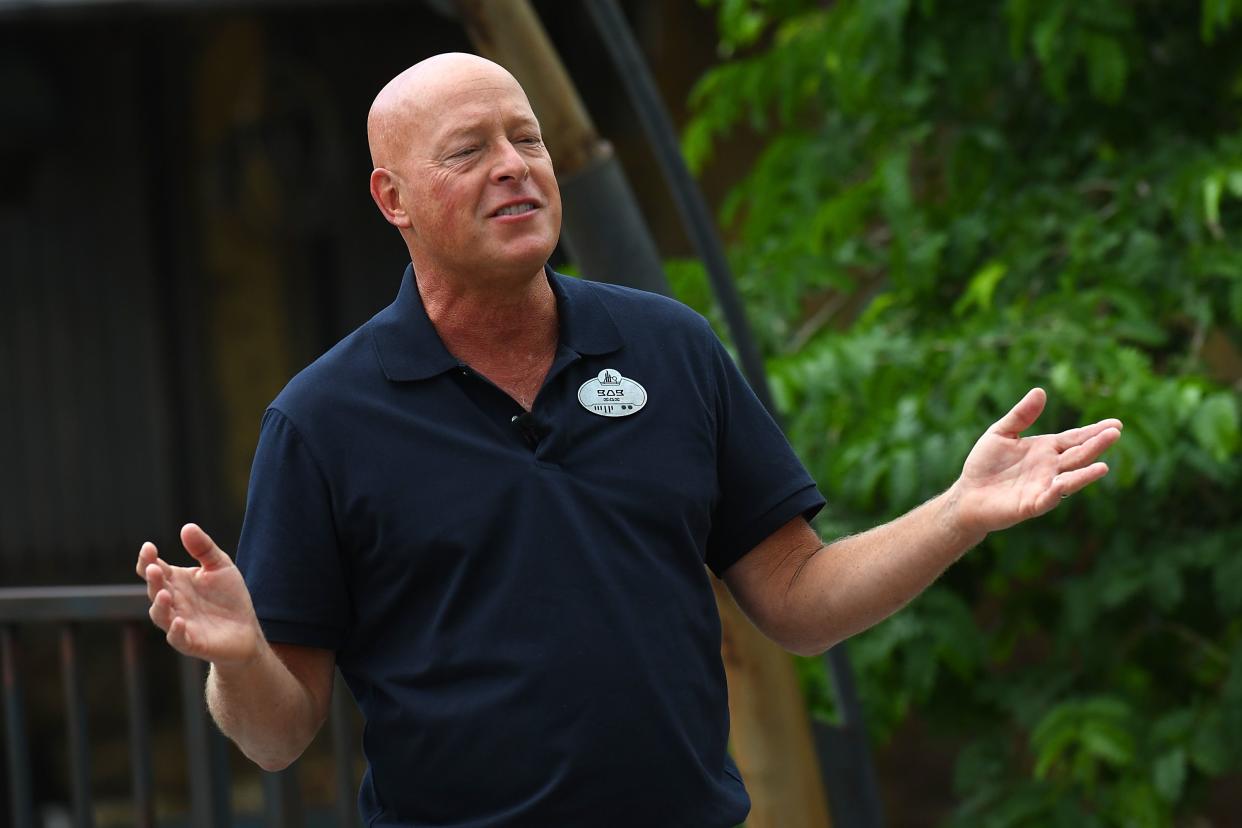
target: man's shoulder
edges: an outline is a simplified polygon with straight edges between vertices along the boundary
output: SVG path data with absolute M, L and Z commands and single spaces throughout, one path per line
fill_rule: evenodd
M 326 406 L 338 404 L 343 400 L 364 393 L 380 374 L 371 332 L 374 318 L 347 335 L 293 376 L 270 405 L 295 421 L 314 415 Z
M 687 336 L 693 339 L 714 338 L 710 325 L 701 314 L 677 300 L 663 295 L 631 287 L 562 276 L 567 289 L 589 292 L 597 298 L 626 335 L 638 333 L 666 338 L 670 336 Z

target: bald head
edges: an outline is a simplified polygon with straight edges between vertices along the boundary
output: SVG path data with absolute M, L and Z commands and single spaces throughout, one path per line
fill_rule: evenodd
M 367 120 L 368 141 L 374 168 L 391 166 L 402 145 L 410 139 L 411 132 L 436 123 L 442 115 L 454 92 L 468 86 L 490 85 L 507 91 L 517 90 L 525 101 L 525 94 L 513 76 L 501 66 L 480 56 L 466 53 L 443 53 L 425 59 L 403 71 L 386 84 L 373 101 Z
M 497 279 L 538 277 L 559 236 L 561 209 L 555 173 L 530 102 L 513 76 L 501 66 L 473 54 L 449 53 L 428 58 L 397 75 L 377 94 L 368 117 L 368 137 L 374 166 L 370 179 L 371 193 L 384 218 L 400 230 L 419 274 L 448 274 L 457 281 L 480 278 L 488 271 Z

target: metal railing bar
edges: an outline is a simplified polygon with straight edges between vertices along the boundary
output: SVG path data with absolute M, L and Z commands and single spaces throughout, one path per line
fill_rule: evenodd
M 13 828 L 35 828 L 29 744 L 19 660 L 18 629 L 24 623 L 51 623 L 60 627 L 59 648 L 64 687 L 74 822 L 75 828 L 94 828 L 88 719 L 81 656 L 80 622 L 120 621 L 126 700 L 135 828 L 154 828 L 156 823 L 146 641 L 149 602 L 144 585 L 125 585 L 0 588 L 0 669 L 11 816 Z M 227 828 L 231 820 L 227 743 L 211 721 L 205 702 L 205 664 L 197 659 L 178 657 L 190 794 L 189 823 L 194 828 Z M 359 748 L 354 710 L 348 688 L 338 672 L 335 681 L 330 713 L 336 791 L 335 814 L 338 826 L 359 828 L 354 758 Z M 267 825 L 301 826 L 305 811 L 294 767 L 264 780 Z
M 91 790 L 90 754 L 87 713 L 79 651 L 78 631 L 73 623 L 62 625 L 60 632 L 61 664 L 65 696 L 66 722 L 70 763 L 70 776 L 74 821 L 76 828 L 93 828 L 93 804 Z
M 155 818 L 151 743 L 147 693 L 144 636 L 147 627 L 137 622 L 125 623 L 122 632 L 122 646 L 126 686 L 135 828 L 153 828 Z
M 190 790 L 191 824 L 194 828 L 228 828 L 230 817 L 227 765 L 216 742 L 219 736 L 210 720 L 205 701 L 205 664 L 198 659 L 182 656 L 179 659 Z
M 337 824 L 343 828 L 359 828 L 359 814 L 357 804 L 357 790 L 351 759 L 358 748 L 358 740 L 350 702 L 350 691 L 338 670 L 335 677 L 330 710 L 330 723 L 333 746 L 335 778 Z
M 272 773 L 264 772 L 262 778 L 265 813 L 265 825 L 269 828 L 302 828 L 304 822 L 297 771 L 298 763 L 294 763 L 282 771 Z
M 2 675 L 4 690 L 4 715 L 6 727 L 6 748 L 12 820 L 15 828 L 34 828 L 33 808 L 31 798 L 30 756 L 25 726 L 24 701 L 20 672 L 18 668 L 19 654 L 14 627 L 0 624 L 0 671 Z
M 0 588 L 0 623 L 28 622 L 32 621 L 59 622 L 110 620 L 133 620 L 147 617 L 149 602 L 144 584 L 128 585 L 10 588 Z

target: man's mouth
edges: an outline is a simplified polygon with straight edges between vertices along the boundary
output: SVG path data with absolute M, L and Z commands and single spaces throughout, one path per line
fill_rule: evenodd
M 516 215 L 528 212 L 532 210 L 536 209 L 536 205 L 528 202 L 514 204 L 508 205 L 497 210 L 492 216 L 498 217 Z

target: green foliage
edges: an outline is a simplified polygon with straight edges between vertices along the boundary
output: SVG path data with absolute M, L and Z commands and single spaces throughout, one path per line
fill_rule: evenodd
M 955 826 L 1161 826 L 1193 818 L 1215 780 L 1242 769 L 1242 474 L 1238 356 L 1242 327 L 1242 0 L 1202 0 L 1201 5 L 1141 0 L 1019 0 L 946 3 L 929 0 L 704 0 L 719 13 L 722 63 L 698 83 L 683 147 L 696 169 L 708 169 L 715 141 L 741 127 L 764 134 L 765 148 L 724 205 L 733 259 L 792 439 L 830 499 L 819 528 L 826 536 L 859 530 L 894 516 L 950 485 L 976 436 L 1034 384 L 1046 386 L 1051 400 L 1038 428 L 1049 432 L 1111 415 L 1126 421 L 1125 437 L 1107 456 L 1113 473 L 1045 518 L 990 537 L 907 609 L 851 642 L 873 736 L 884 741 L 906 717 L 916 714 L 962 747 L 957 764 Z M 681 262 L 672 274 L 680 296 L 711 313 L 700 268 Z M 831 717 L 832 700 L 817 663 L 801 667 L 813 711 Z

